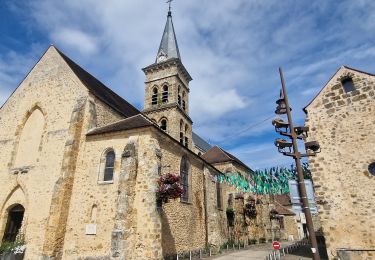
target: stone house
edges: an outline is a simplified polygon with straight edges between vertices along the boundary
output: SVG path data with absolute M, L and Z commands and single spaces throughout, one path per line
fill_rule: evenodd
M 0 226 L 0 241 L 15 240 L 17 235 L 24 234 L 27 246 L 25 259 L 161 259 L 181 253 L 202 249 L 209 245 L 217 248 L 230 239 L 238 243 L 247 243 L 250 238 L 273 239 L 266 229 L 270 224 L 269 214 L 270 206 L 266 195 L 256 207 L 260 213 L 262 226 L 257 236 L 245 225 L 244 210 L 244 196 L 239 193 L 237 188 L 225 183 L 219 183 L 218 178 L 228 171 L 238 173 L 243 179 L 251 172 L 250 168 L 232 155 L 217 147 L 212 147 L 192 131 L 192 120 L 189 115 L 189 82 L 192 78 L 182 64 L 173 25 L 170 11 L 155 63 L 143 69 L 146 77 L 143 113 L 135 108 L 78 65 L 54 46 L 50 46 L 33 68 L 0 109 Z M 172 200 L 158 208 L 156 201 L 157 180 L 164 173 L 178 173 L 182 178 L 183 193 L 180 199 Z M 228 225 L 227 207 L 232 207 L 235 216 L 234 225 Z
M 374 129 L 375 121 L 375 75 L 344 66 L 341 66 L 317 95 L 304 109 L 307 116 L 305 125 L 310 129 L 308 140 L 317 140 L 321 147 L 321 152 L 309 159 L 315 187 L 315 191 L 322 228 L 326 243 L 329 256 L 337 255 L 338 248 L 357 249 L 374 249 L 375 243 L 375 226 L 374 222 L 375 214 L 375 158 L 374 151 L 375 133 Z

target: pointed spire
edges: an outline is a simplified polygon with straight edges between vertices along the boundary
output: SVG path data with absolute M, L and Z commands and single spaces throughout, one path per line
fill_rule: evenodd
M 156 63 L 162 62 L 169 59 L 174 58 L 176 58 L 181 59 L 179 51 L 176 37 L 172 20 L 172 15 L 170 9 L 169 9 L 166 23 L 162 38 L 157 55 L 156 59 Z

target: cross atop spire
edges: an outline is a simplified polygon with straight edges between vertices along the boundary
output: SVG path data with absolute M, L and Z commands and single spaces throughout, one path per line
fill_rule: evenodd
M 168 14 L 171 13 L 171 2 L 174 0 L 169 0 L 165 3 L 169 3 L 169 10 Z
M 169 9 L 168 13 L 167 20 L 161 41 L 157 55 L 156 59 L 156 63 L 159 63 L 172 58 L 176 58 L 181 59 L 178 46 L 176 37 L 172 20 L 171 7 L 171 2 L 174 0 L 168 0 L 167 3 L 169 3 Z

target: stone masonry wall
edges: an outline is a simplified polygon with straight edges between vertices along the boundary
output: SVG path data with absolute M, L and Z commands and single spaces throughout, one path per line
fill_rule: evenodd
M 157 141 L 145 130 L 119 132 L 108 134 L 88 137 L 78 159 L 80 163 L 77 168 L 75 181 L 66 234 L 63 259 L 87 258 L 96 259 L 108 258 L 115 259 L 161 259 L 162 255 L 161 240 L 161 226 L 159 214 L 156 210 L 155 194 L 160 152 Z M 104 182 L 99 179 L 100 161 L 102 154 L 108 148 L 114 149 L 116 156 L 114 174 L 113 182 Z M 97 228 L 95 234 L 86 234 L 86 225 L 93 225 Z M 93 208 L 97 209 L 93 216 Z
M 33 69 L 1 108 L 0 113 L 0 142 L 1 146 L 0 153 L 0 240 L 3 235 L 6 223 L 8 209 L 15 203 L 21 203 L 25 208 L 25 217 L 23 223 L 23 229 L 25 233 L 27 242 L 26 259 L 39 259 L 42 255 L 42 249 L 45 242 L 45 234 L 50 208 L 51 199 L 54 192 L 54 187 L 61 174 L 61 165 L 66 144 L 69 137 L 69 129 L 72 113 L 77 101 L 89 95 L 87 90 L 72 72 L 54 48 L 50 47 Z M 45 124 L 39 148 L 34 150 L 38 153 L 37 160 L 34 164 L 21 166 L 22 170 L 17 172 L 14 168 L 13 163 L 18 151 L 17 150 L 20 135 L 29 115 L 35 109 L 39 109 L 43 114 Z
M 160 127 L 162 118 L 166 118 L 168 122 L 167 131 L 168 134 L 178 141 L 180 141 L 180 132 L 182 132 L 183 136 L 188 138 L 188 145 L 191 150 L 192 144 L 192 123 L 190 118 L 188 117 L 189 113 L 189 89 L 188 82 L 184 80 L 181 70 L 177 64 L 173 62 L 169 62 L 164 65 L 155 66 L 154 69 L 145 72 L 146 76 L 144 104 L 144 113 L 151 119 L 153 119 Z M 162 98 L 163 86 L 168 86 L 168 103 L 162 103 Z M 158 98 L 157 100 L 158 104 L 152 104 L 153 89 L 158 88 Z M 180 120 L 183 120 L 183 129 L 180 129 Z M 181 105 L 178 104 L 178 94 L 181 98 Z M 185 108 L 183 110 L 182 101 L 185 101 Z M 185 131 L 185 124 L 187 127 L 187 131 Z
M 171 144 L 171 140 L 160 137 L 160 147 L 162 152 L 161 163 L 161 174 L 172 173 L 180 174 L 180 168 L 181 158 L 185 155 L 187 156 L 190 164 L 190 170 L 189 175 L 190 179 L 189 198 L 189 202 L 181 202 L 180 199 L 171 200 L 167 203 L 163 203 L 162 209 L 160 213 L 162 225 L 162 243 L 164 256 L 173 255 L 179 252 L 183 252 L 196 249 L 205 248 L 205 222 L 204 199 L 204 186 L 203 163 L 193 155 L 177 144 Z
M 375 244 L 375 225 L 373 221 L 375 214 L 375 177 L 368 172 L 368 165 L 375 161 L 374 149 L 375 135 L 374 127 L 375 123 L 375 76 L 370 75 L 342 67 L 310 105 L 306 108 L 307 112 L 306 125 L 310 127 L 310 135 L 308 140 L 316 140 L 320 143 L 321 151 L 316 157 L 311 157 L 309 161 L 316 190 L 316 197 L 323 230 L 328 250 L 328 255 L 336 254 L 336 248 L 373 248 Z M 346 94 L 340 81 L 345 76 L 353 78 L 355 90 Z
M 189 149 L 192 149 L 192 126 L 190 122 L 184 117 L 181 114 L 176 108 L 172 107 L 171 108 L 167 108 L 161 111 L 156 111 L 148 112 L 147 115 L 150 119 L 154 121 L 154 119 L 160 128 L 160 124 L 162 118 L 167 118 L 168 122 L 166 134 L 167 132 L 168 134 L 179 142 L 180 142 L 180 133 L 182 129 L 183 134 L 188 137 L 188 145 Z M 180 128 L 180 123 L 181 119 L 183 122 L 183 129 Z M 188 127 L 186 134 L 185 133 L 185 125 L 189 126 Z

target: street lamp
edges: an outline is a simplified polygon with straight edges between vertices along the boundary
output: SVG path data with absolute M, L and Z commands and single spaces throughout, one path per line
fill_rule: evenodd
M 302 199 L 303 209 L 305 215 L 313 257 L 314 260 L 320 260 L 319 252 L 311 214 L 305 185 L 303 172 L 300 159 L 303 157 L 313 156 L 320 151 L 319 143 L 316 141 L 305 142 L 305 146 L 306 154 L 301 154 L 298 150 L 297 139 L 305 140 L 308 135 L 309 128 L 301 126 L 294 127 L 291 114 L 291 109 L 289 105 L 282 69 L 280 67 L 279 70 L 282 87 L 281 97 L 276 101 L 277 107 L 275 111 L 276 114 L 281 115 L 286 114 L 288 119 L 288 123 L 278 118 L 272 121 L 272 125 L 274 125 L 276 132 L 291 139 L 291 142 L 281 138 L 275 139 L 275 145 L 278 149 L 278 151 L 284 155 L 294 157 L 298 175 L 299 191 Z

